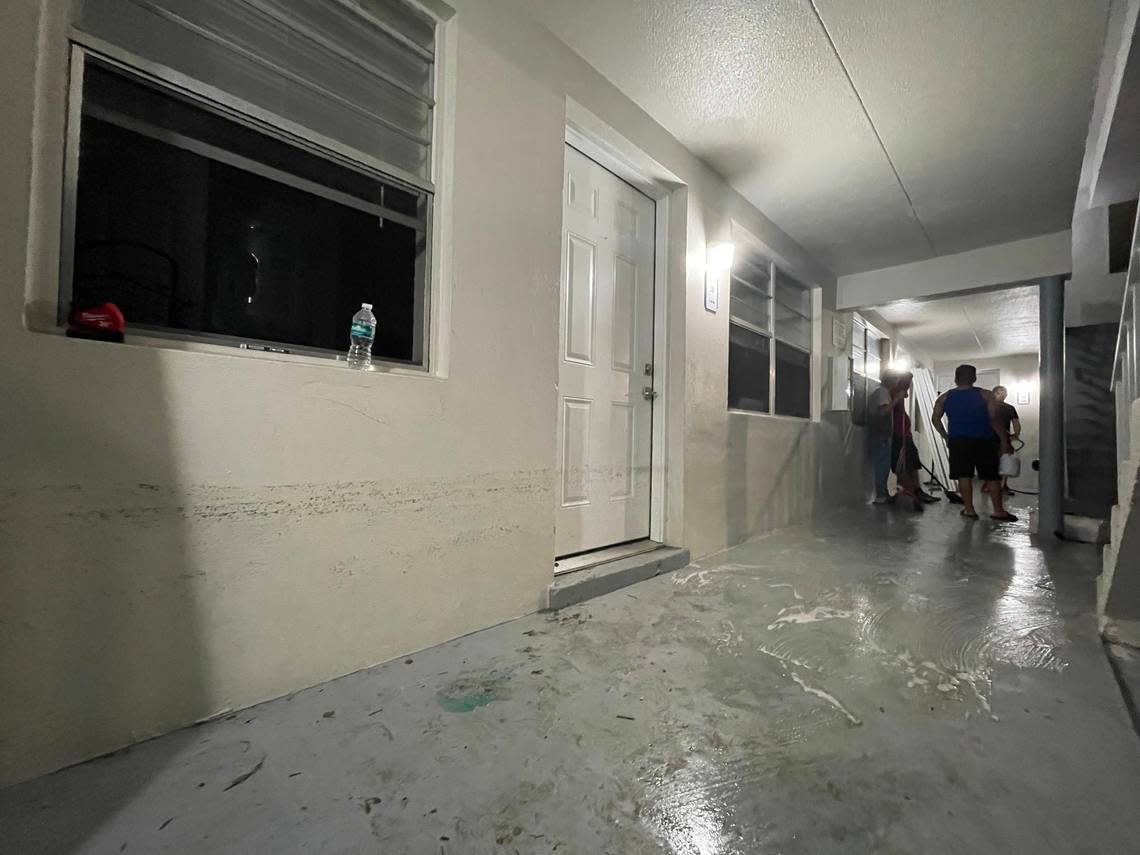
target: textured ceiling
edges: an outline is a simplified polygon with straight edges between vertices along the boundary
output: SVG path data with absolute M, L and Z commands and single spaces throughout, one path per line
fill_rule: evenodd
M 729 0 L 518 0 L 539 19 L 836 274 L 858 272 L 1069 228 L 1105 28 L 1108 0 L 859 0 Z
M 1031 286 L 927 301 L 901 301 L 878 307 L 873 310 L 887 322 L 895 326 L 899 334 L 936 360 L 987 358 L 1016 354 L 1035 353 L 1039 352 L 1039 321 L 1038 288 Z

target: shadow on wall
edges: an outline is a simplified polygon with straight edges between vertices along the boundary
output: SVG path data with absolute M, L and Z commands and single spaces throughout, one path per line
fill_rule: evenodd
M 164 390 L 161 351 L 128 346 L 21 335 L 0 359 L 0 384 L 7 392 L 0 432 L 0 469 L 6 476 L 0 499 L 0 656 L 0 785 L 8 785 L 137 742 L 204 716 L 204 664 L 195 589 L 208 582 L 189 549 Z M 45 839 L 21 841 L 20 851 L 72 851 L 134 792 L 148 785 L 146 780 L 117 778 L 115 788 L 92 791 L 84 804 L 56 805 L 40 824 Z M 44 780 L 0 792 L 0 815 L 38 795 Z M 167 741 L 159 764 L 192 737 Z
M 746 180 L 757 180 L 761 177 L 766 160 L 753 146 L 722 145 L 710 144 L 694 149 L 694 154 L 708 165 L 730 184 Z
M 821 422 L 773 421 L 757 417 L 734 415 L 729 417 L 727 437 L 729 453 L 724 471 L 725 543 L 729 547 L 776 529 L 800 523 L 837 508 L 866 501 L 871 489 L 871 473 L 865 432 L 853 425 L 847 413 L 828 413 Z
M 732 546 L 769 531 L 806 519 L 812 513 L 815 485 L 812 443 L 806 441 L 812 431 L 810 423 L 787 423 L 780 428 L 789 428 L 795 433 L 785 450 L 783 443 L 753 441 L 749 431 L 766 422 L 750 416 L 731 415 L 728 422 L 727 439 L 729 452 L 723 477 L 725 492 L 725 523 L 724 544 Z M 779 457 L 773 457 L 777 449 L 783 449 Z
M 853 423 L 851 414 L 847 412 L 831 412 L 824 414 L 818 430 L 824 438 L 825 447 L 831 452 L 821 461 L 819 473 L 819 491 L 825 507 L 833 507 L 868 501 L 873 494 L 874 482 L 869 432 Z

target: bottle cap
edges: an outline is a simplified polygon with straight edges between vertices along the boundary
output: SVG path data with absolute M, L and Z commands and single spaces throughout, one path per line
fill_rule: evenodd
M 373 306 L 369 303 L 362 303 L 362 308 L 366 309 L 371 310 Z

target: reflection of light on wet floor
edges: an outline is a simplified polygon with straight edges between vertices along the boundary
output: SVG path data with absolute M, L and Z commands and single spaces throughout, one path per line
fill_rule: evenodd
M 704 757 L 692 757 L 685 768 L 669 779 L 661 781 L 649 794 L 644 820 L 653 833 L 667 845 L 668 851 L 680 855 L 717 855 L 739 851 L 740 835 L 727 828 L 727 820 L 737 814 L 740 789 L 756 781 L 759 774 L 768 775 L 768 770 L 754 770 L 742 767 L 740 763 L 718 764 Z
M 778 609 L 757 649 L 763 654 L 820 673 L 835 673 L 843 655 L 861 652 L 877 659 L 886 669 L 902 674 L 907 690 L 975 703 L 988 713 L 992 666 L 996 664 L 1059 670 L 1066 666 L 1060 650 L 1065 641 L 1062 621 L 1056 611 L 1052 587 L 1041 552 L 1031 546 L 1025 533 L 1009 531 L 990 542 L 974 544 L 965 555 L 953 554 L 945 565 L 926 572 L 876 577 L 845 587 L 819 593 Z M 979 561 L 971 550 L 979 548 L 1007 554 L 1008 563 Z M 792 584 L 781 581 L 767 583 L 773 589 Z M 1003 571 L 991 569 L 994 563 L 1007 568 Z
M 976 699 L 984 710 L 989 708 L 988 696 L 992 666 L 1000 662 L 1018 667 L 1059 670 L 1065 666 L 1057 649 L 1063 642 L 1063 628 L 1050 600 L 1028 580 L 1013 579 L 1003 591 L 1004 581 L 978 576 L 948 584 L 942 592 L 932 592 L 921 599 L 909 598 L 873 608 L 861 617 L 858 630 L 866 650 L 883 656 L 884 663 L 905 673 L 908 687 L 937 692 L 943 695 Z
M 788 747 L 833 740 L 837 729 L 858 724 L 880 704 L 866 693 L 881 687 L 917 702 L 918 710 L 934 709 L 935 699 L 962 709 L 968 717 L 980 712 L 997 718 L 991 703 L 993 669 L 999 664 L 1058 671 L 1065 667 L 1063 652 L 1066 641 L 1045 560 L 1022 530 L 973 531 L 913 543 L 885 542 L 878 569 L 871 575 L 846 576 L 841 557 L 783 550 L 749 553 L 739 562 L 707 563 L 673 578 L 675 605 L 686 632 L 706 644 L 724 705 L 743 714 L 742 721 L 765 722 L 761 732 L 749 732 L 764 748 L 745 757 L 733 756 L 742 745 L 735 739 L 708 753 L 688 754 L 687 763 L 668 767 L 650 785 L 641 819 L 669 852 L 708 855 L 764 851 L 754 834 L 767 835 L 764 826 L 746 832 L 732 822 L 744 803 L 784 773 Z M 759 672 L 782 674 L 792 694 L 783 695 L 783 708 L 734 675 L 753 664 Z M 728 608 L 730 617 L 713 617 L 717 608 Z
M 1051 579 L 1045 569 L 1038 551 L 1024 547 L 1012 549 L 1014 574 L 1004 594 L 995 604 L 991 620 L 991 631 L 994 638 L 993 653 L 995 661 L 1026 668 L 1045 668 L 1059 671 L 1066 666 L 1057 649 L 1064 641 L 1063 626 L 1056 609 Z

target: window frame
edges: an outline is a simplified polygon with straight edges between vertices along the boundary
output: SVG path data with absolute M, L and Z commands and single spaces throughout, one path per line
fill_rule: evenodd
M 446 20 L 434 15 L 436 51 L 434 70 L 435 107 L 433 111 L 430 180 L 410 173 L 369 154 L 311 130 L 221 90 L 74 28 L 69 33 L 61 219 L 59 228 L 60 244 L 54 332 L 65 328 L 73 291 L 84 78 L 89 59 L 153 88 L 168 97 L 182 98 L 196 107 L 362 175 L 425 197 L 423 271 L 416 278 L 413 352 L 420 355 L 419 363 L 374 356 L 373 365 L 381 370 L 446 376 L 446 349 L 435 341 L 436 326 L 448 307 L 441 302 L 442 278 L 437 260 L 444 255 L 438 224 L 440 205 L 449 203 L 439 189 L 441 174 L 446 171 L 451 148 L 453 112 L 450 107 L 451 75 L 449 65 L 452 52 L 446 45 Z M 344 363 L 347 348 L 336 350 L 221 334 L 133 324 L 131 340 L 149 339 L 151 344 L 215 345 L 231 354 L 289 356 L 331 364 Z
M 792 307 L 784 306 L 808 321 L 814 343 L 817 322 L 813 294 L 816 287 L 803 281 L 781 268 L 768 252 L 755 247 L 752 252 L 743 254 L 746 259 L 762 258 L 766 263 L 768 276 L 765 300 L 767 311 L 768 329 L 762 329 L 755 324 L 734 315 L 732 309 L 732 284 L 738 280 L 747 287 L 755 291 L 761 291 L 756 286 L 736 274 L 736 261 L 729 277 L 730 286 L 728 319 L 730 327 L 734 325 L 766 338 L 769 342 L 768 407 L 767 411 L 729 406 L 729 411 L 749 414 L 807 421 L 812 421 L 812 404 L 816 390 L 814 365 L 815 355 L 810 347 L 806 350 L 801 346 L 778 336 L 776 330 L 776 293 L 778 277 L 784 276 L 793 281 L 803 292 L 808 303 L 808 315 L 802 315 Z M 776 412 L 777 358 L 777 342 L 807 356 L 809 363 L 809 411 L 807 416 Z M 738 240 L 737 261 L 743 257 Z
M 855 312 L 852 317 L 852 331 L 849 355 L 852 363 L 852 373 L 870 380 L 877 382 L 881 379 L 883 358 L 882 351 L 884 342 L 889 342 L 889 337 L 871 323 L 861 313 Z M 869 348 L 868 344 L 873 336 L 879 351 L 875 359 L 880 365 L 877 376 L 867 373 Z M 859 366 L 855 353 L 857 346 L 863 355 L 863 364 Z M 862 344 L 856 345 L 856 333 L 862 330 Z

